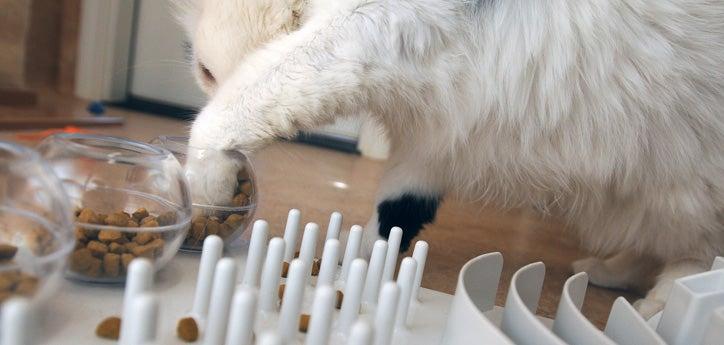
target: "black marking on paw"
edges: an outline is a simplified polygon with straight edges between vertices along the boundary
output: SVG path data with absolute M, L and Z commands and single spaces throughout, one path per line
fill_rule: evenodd
M 401 253 L 405 251 L 409 248 L 411 241 L 422 229 L 424 225 L 433 222 L 441 199 L 439 196 L 423 196 L 411 194 L 404 194 L 398 198 L 385 200 L 378 205 L 379 235 L 387 239 L 392 227 L 398 226 L 403 229 L 403 234 L 400 249 Z

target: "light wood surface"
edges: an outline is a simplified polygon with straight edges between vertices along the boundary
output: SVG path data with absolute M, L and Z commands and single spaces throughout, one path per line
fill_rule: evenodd
M 438 213 L 436 222 L 425 229 L 419 238 L 430 242 L 430 252 L 423 282 L 424 287 L 448 293 L 454 292 L 458 271 L 467 260 L 486 252 L 500 251 L 505 259 L 504 269 L 497 297 L 498 306 L 504 303 L 509 281 L 514 271 L 530 262 L 543 261 L 547 266 L 546 279 L 538 313 L 548 317 L 554 317 L 564 280 L 570 276 L 570 262 L 587 255 L 578 248 L 578 241 L 564 225 L 554 219 L 544 219 L 524 210 L 495 210 L 447 197 Z M 356 224 L 364 225 L 373 209 L 373 202 L 384 163 L 357 156 L 295 143 L 279 142 L 261 151 L 253 157 L 258 178 L 260 201 L 256 217 L 268 220 L 275 234 L 280 236 L 289 208 L 300 208 L 304 222 L 314 221 L 325 226 L 332 211 L 339 210 L 344 214 L 344 228 Z M 96 132 L 147 141 L 159 135 L 185 134 L 189 124 L 178 120 L 109 108 L 108 115 L 125 117 L 126 121 L 123 126 L 90 129 Z M 637 296 L 626 292 L 590 287 L 582 311 L 600 328 L 605 324 L 611 306 L 616 296 L 623 295 L 633 301 Z M 20 113 L 28 115 L 69 114 L 81 114 L 86 104 L 77 100 L 57 99 L 32 109 L 0 107 L 0 116 Z M 20 131 L 3 131 L 0 127 L 0 140 L 17 140 L 15 136 Z M 336 188 L 333 182 L 342 182 L 347 185 L 347 189 Z M 31 146 L 36 143 L 23 142 Z

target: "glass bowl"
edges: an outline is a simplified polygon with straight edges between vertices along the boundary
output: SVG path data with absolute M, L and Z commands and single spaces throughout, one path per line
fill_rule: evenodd
M 125 281 L 127 265 L 136 257 L 144 257 L 153 261 L 156 270 L 162 269 L 177 252 L 188 230 L 191 218 L 191 205 L 188 187 L 181 165 L 169 151 L 148 144 L 115 137 L 75 134 L 57 134 L 44 139 L 37 148 L 61 180 L 70 204 L 75 210 L 75 246 L 70 258 L 68 273 L 70 278 L 88 282 L 117 283 Z
M 221 237 L 226 247 L 238 247 L 242 248 L 248 245 L 249 235 L 248 229 L 256 209 L 258 194 L 253 166 L 247 156 L 237 151 L 224 151 L 195 148 L 188 147 L 188 137 L 172 136 L 160 136 L 151 141 L 152 144 L 162 147 L 172 152 L 181 163 L 185 165 L 189 153 L 198 156 L 223 156 L 223 159 L 233 160 L 239 168 L 237 175 L 237 184 L 233 192 L 234 196 L 230 203 L 221 205 L 211 205 L 193 202 L 193 217 L 190 230 L 182 245 L 182 250 L 195 252 L 201 251 L 204 238 L 213 234 Z
M 71 211 L 66 202 L 67 198 L 59 181 L 45 161 L 36 152 L 18 145 L 0 141 L 0 304 L 12 297 L 20 296 L 35 299 L 47 298 L 57 287 L 68 257 L 73 247 Z

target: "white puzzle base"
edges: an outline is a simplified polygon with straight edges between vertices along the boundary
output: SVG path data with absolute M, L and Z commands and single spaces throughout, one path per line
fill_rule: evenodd
M 332 214 L 325 241 L 320 239 L 319 226 L 308 223 L 298 247 L 300 211 L 291 210 L 283 238 L 270 238 L 267 222 L 256 221 L 247 253 L 227 253 L 228 258 L 221 258 L 222 240 L 214 235 L 206 239 L 202 255 L 181 253 L 151 279 L 153 267 L 148 260 L 134 260 L 129 268 L 127 285 L 134 287 L 125 292 L 125 286 L 93 284 L 62 280 L 57 294 L 39 308 L 32 309 L 22 300 L 8 301 L 2 311 L 0 345 L 40 344 L 59 345 L 114 344 L 118 341 L 97 338 L 95 328 L 105 318 L 129 313 L 122 321 L 122 338 L 129 344 L 155 345 L 180 344 L 176 331 L 178 319 L 192 315 L 199 322 L 200 334 L 196 344 L 218 345 L 247 343 L 246 338 L 253 332 L 257 344 L 282 344 L 280 339 L 287 339 L 289 344 L 423 345 L 428 344 L 465 345 L 474 343 L 539 345 L 584 344 L 724 344 L 724 259 L 718 257 L 710 271 L 677 280 L 671 296 L 662 313 L 646 321 L 620 296 L 615 302 L 604 330 L 600 331 L 580 313 L 588 284 L 586 272 L 571 276 L 564 285 L 555 320 L 539 317 L 536 313 L 545 274 L 545 265 L 539 261 L 518 269 L 512 278 L 504 308 L 494 305 L 504 258 L 500 253 L 484 254 L 467 262 L 459 273 L 455 296 L 420 287 L 429 245 L 423 241 L 417 242 L 412 256 L 404 258 L 395 279 L 396 264 L 402 229 L 393 227 L 389 241 L 375 242 L 369 263 L 358 257 L 363 228 L 353 225 L 343 251 L 339 238 L 342 216 L 338 213 Z M 319 276 L 307 278 L 320 242 L 324 243 Z M 297 331 L 299 313 L 312 315 L 308 335 Z M 341 311 L 333 308 L 334 288 L 346 293 Z M 281 311 L 276 296 L 278 283 L 286 284 Z M 291 262 L 287 279 L 280 279 L 281 261 Z M 292 257 L 299 247 L 299 260 Z M 39 323 L 30 322 L 35 317 Z

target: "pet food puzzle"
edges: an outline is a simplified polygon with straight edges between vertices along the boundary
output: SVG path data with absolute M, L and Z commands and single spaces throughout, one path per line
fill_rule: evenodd
M 261 219 L 254 223 L 247 253 L 239 258 L 223 257 L 223 240 L 214 234 L 205 238 L 201 256 L 181 253 L 156 275 L 152 261 L 143 257 L 132 260 L 127 268 L 125 288 L 82 284 L 67 281 L 42 314 L 23 299 L 12 299 L 4 305 L 2 319 L 2 345 L 26 344 L 32 339 L 41 344 L 98 344 L 177 344 L 187 342 L 212 345 L 217 344 L 474 344 L 718 344 L 724 339 L 724 259 L 718 257 L 710 271 L 677 280 L 664 310 L 649 321 L 644 320 L 624 298 L 616 299 L 604 331 L 599 330 L 580 313 L 588 282 L 586 273 L 575 274 L 565 282 L 555 320 L 535 316 L 546 267 L 541 261 L 522 267 L 513 275 L 504 308 L 494 305 L 504 258 L 500 253 L 487 253 L 471 260 L 460 271 L 455 296 L 420 287 L 429 245 L 421 240 L 415 244 L 412 256 L 403 258 L 395 278 L 402 229 L 393 227 L 388 240 L 375 242 L 369 261 L 359 257 L 363 228 L 353 225 L 344 246 L 339 240 L 342 214 L 332 213 L 324 240 L 318 225 L 309 222 L 303 229 L 298 254 L 297 241 L 300 234 L 300 211 L 290 210 L 283 237 L 270 238 L 269 225 Z M 44 327 L 39 331 L 32 325 L 32 318 L 42 318 Z M 315 256 L 318 244 L 322 247 L 321 258 Z M 315 261 L 319 267 L 312 275 Z

